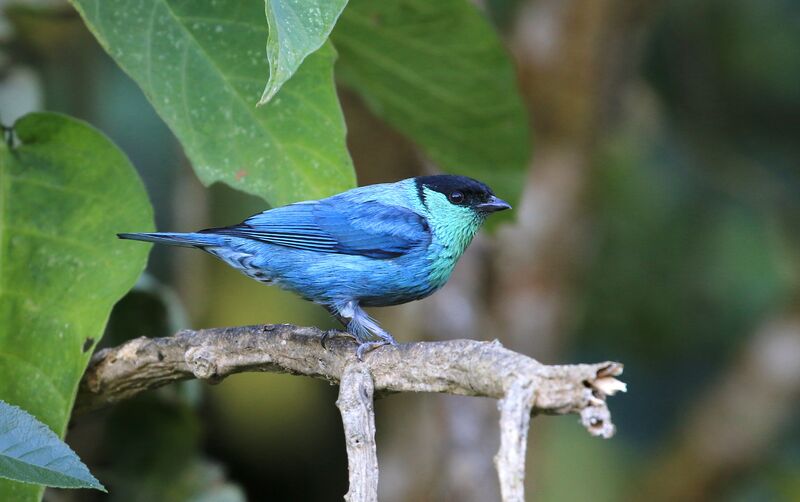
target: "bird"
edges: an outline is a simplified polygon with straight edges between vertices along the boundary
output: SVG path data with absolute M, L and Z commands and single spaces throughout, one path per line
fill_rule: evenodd
M 220 259 L 235 269 L 260 282 L 278 286 L 326 308 L 358 343 L 356 357 L 362 361 L 365 353 L 383 345 L 398 345 L 392 335 L 383 329 L 363 308 L 397 305 L 425 298 L 446 284 L 457 262 L 487 217 L 494 212 L 510 209 L 510 204 L 496 196 L 486 184 L 463 175 L 427 175 L 386 183 L 361 186 L 323 199 L 299 202 L 270 209 L 254 215 L 235 225 L 186 233 L 157 232 L 149 233 L 118 233 L 119 238 L 200 249 Z

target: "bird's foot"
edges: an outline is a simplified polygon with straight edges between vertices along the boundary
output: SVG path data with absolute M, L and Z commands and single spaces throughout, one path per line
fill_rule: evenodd
M 378 329 L 373 333 L 381 339 L 377 341 L 361 342 L 356 352 L 356 355 L 359 361 L 363 361 L 363 357 L 365 353 L 385 345 L 398 346 L 398 344 L 392 336 L 387 332 L 381 329 Z
M 385 344 L 386 344 L 394 346 L 398 346 L 398 344 L 394 338 L 388 332 L 382 331 L 376 334 L 382 339 L 384 345 Z
M 336 330 L 327 330 L 323 332 L 320 340 L 322 345 L 323 349 L 327 350 L 326 344 L 329 339 L 333 337 L 342 336 L 346 337 L 351 338 L 357 341 L 357 339 L 354 335 L 349 333 Z
M 364 362 L 364 355 L 368 352 L 385 345 L 397 345 L 396 342 L 394 343 L 382 339 L 379 341 L 375 341 L 361 342 L 356 351 L 356 356 L 359 361 Z

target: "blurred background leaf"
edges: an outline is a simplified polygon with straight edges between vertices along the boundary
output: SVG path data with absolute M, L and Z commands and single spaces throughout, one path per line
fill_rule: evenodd
M 496 33 L 485 17 L 469 2 L 460 0 L 375 2 L 368 0 L 352 0 L 345 10 L 332 34 L 332 39 L 341 56 L 336 67 L 337 78 L 345 85 L 354 89 L 366 102 L 372 111 L 415 142 L 438 167 L 449 172 L 471 176 L 482 180 L 513 205 L 519 196 L 530 151 L 530 136 L 525 109 L 516 87 L 513 67 Z
M 302 62 L 307 56 L 320 48 L 326 41 L 336 21 L 347 3 L 347 0 L 265 0 L 269 34 L 267 44 L 267 55 L 269 62 L 269 79 L 258 105 L 266 104 L 278 92 L 281 87 L 297 70 Z
M 260 108 L 255 107 L 268 66 L 264 46 L 268 33 L 262 0 L 223 0 L 212 2 L 180 2 L 172 0 L 148 0 L 143 2 L 75 0 L 74 3 L 101 44 L 117 62 L 140 86 L 160 115 L 178 137 L 198 176 L 205 185 L 218 181 L 262 198 L 272 206 L 330 195 L 354 186 L 355 179 L 351 162 L 344 143 L 345 127 L 333 84 L 332 71 L 335 53 L 329 44 L 309 56 L 278 98 Z
M 144 267 L 148 248 L 125 246 L 114 237 L 121 228 L 152 229 L 152 211 L 141 182 L 126 157 L 102 134 L 80 121 L 53 113 L 36 113 L 25 116 L 13 125 L 18 144 L 0 146 L 0 284 L 0 398 L 26 409 L 60 436 L 64 434 L 79 381 L 94 347 L 101 337 L 112 306 L 132 285 Z M 0 481 L 0 498 L 8 500 L 37 500 L 40 488 L 7 481 Z
M 109 500 L 117 502 L 159 501 L 172 502 L 214 500 L 237 502 L 246 500 L 240 488 L 228 481 L 223 468 L 217 463 L 203 456 L 200 451 L 201 429 L 198 415 L 192 407 L 179 401 L 168 401 L 153 395 L 142 397 L 116 407 L 109 415 L 103 442 L 114 447 L 105 449 L 103 455 L 109 468 L 108 484 L 111 491 Z

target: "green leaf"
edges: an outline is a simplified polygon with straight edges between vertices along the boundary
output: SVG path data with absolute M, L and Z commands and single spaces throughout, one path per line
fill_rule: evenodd
M 206 185 L 218 181 L 263 198 L 271 205 L 281 205 L 303 199 L 324 197 L 355 186 L 355 176 L 345 142 L 345 127 L 332 79 L 332 68 L 336 55 L 329 43 L 307 57 L 293 78 L 284 85 L 281 93 L 266 106 L 257 109 L 254 105 L 261 93 L 267 66 L 264 42 L 268 34 L 262 0 L 181 1 L 177 0 L 72 0 L 93 33 L 113 58 L 140 86 L 157 111 L 177 136 L 201 181 Z
M 0 400 L 0 477 L 23 482 L 65 488 L 91 488 L 106 491 L 102 485 L 89 471 L 67 444 L 60 440 L 56 434 L 24 410 Z
M 266 87 L 258 104 L 266 104 L 278 91 L 285 82 L 295 73 L 306 56 L 319 49 L 327 39 L 348 0 L 265 0 L 266 13 L 269 29 L 267 44 L 267 51 L 270 73 Z
M 465 0 L 401 0 L 391 1 L 351 0 L 332 33 L 332 39 L 340 54 L 336 76 L 361 94 L 373 111 L 416 142 L 433 161 L 446 171 L 472 176 L 486 182 L 503 198 L 513 202 L 521 191 L 522 178 L 529 155 L 529 131 L 525 110 L 516 86 L 513 68 L 494 30 L 470 2 Z
M 153 228 L 152 210 L 138 175 L 122 152 L 100 133 L 83 122 L 52 113 L 35 113 L 23 117 L 13 126 L 19 144 L 12 149 L 0 143 L 0 398 L 24 408 L 60 436 L 64 433 L 79 383 L 94 346 L 102 336 L 112 305 L 129 290 L 145 266 L 148 246 L 133 246 L 116 238 L 115 233 L 128 230 L 145 231 Z M 0 480 L 0 500 L 36 500 L 39 488 Z

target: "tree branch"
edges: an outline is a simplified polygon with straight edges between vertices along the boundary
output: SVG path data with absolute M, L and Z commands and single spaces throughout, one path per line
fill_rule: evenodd
M 336 404 L 342 414 L 348 459 L 349 477 L 349 490 L 345 497 L 346 502 L 378 502 L 378 479 L 379 475 L 375 437 L 375 425 L 373 403 L 374 384 L 368 369 L 361 363 L 354 363 L 346 368 L 341 380 L 339 397 Z
M 180 332 L 172 337 L 150 339 L 141 337 L 114 348 L 100 350 L 93 357 L 81 383 L 75 410 L 79 413 L 129 398 L 141 392 L 181 380 L 196 378 L 214 383 L 234 373 L 258 371 L 304 375 L 342 384 L 338 403 L 344 420 L 350 469 L 351 487 L 348 496 L 351 501 L 375 500 L 377 491 L 377 464 L 374 442 L 373 390 L 377 395 L 400 392 L 435 392 L 501 399 L 501 423 L 502 445 L 496 459 L 505 500 L 523 500 L 524 458 L 530 412 L 552 414 L 580 414 L 582 423 L 593 436 L 612 437 L 614 431 L 605 397 L 625 388 L 615 377 L 622 373 L 622 365 L 613 362 L 558 366 L 544 365 L 531 358 L 504 348 L 500 343 L 463 340 L 403 344 L 397 347 L 382 347 L 368 354 L 363 363 L 356 362 L 354 341 L 336 336 L 324 349 L 319 341 L 323 332 L 317 329 L 287 325 L 265 325 Z
M 500 448 L 495 458 L 495 462 L 498 473 L 501 494 L 503 501 L 516 501 L 525 502 L 524 493 L 525 463 L 528 433 L 531 414 L 531 409 L 536 390 L 529 380 L 520 378 L 513 382 L 508 388 L 504 397 L 499 401 L 498 405 L 500 412 Z

